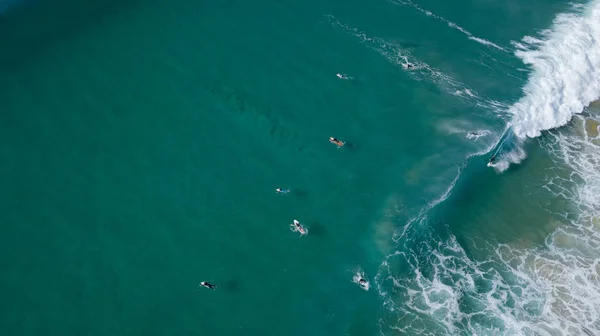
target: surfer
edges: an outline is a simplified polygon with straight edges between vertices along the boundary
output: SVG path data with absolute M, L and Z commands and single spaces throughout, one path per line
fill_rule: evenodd
M 405 69 L 410 69 L 414 68 L 414 65 L 408 62 L 402 65 Z
M 344 145 L 345 143 L 344 142 L 337 139 L 333 137 L 330 137 L 329 140 L 332 144 L 334 144 L 339 147 L 345 146 Z
M 477 140 L 479 138 L 488 135 L 490 132 L 486 130 L 480 130 L 476 131 L 472 131 L 467 133 L 466 136 L 467 139 Z
M 363 290 L 368 290 L 369 288 L 369 282 L 361 276 L 358 280 L 357 283 Z
M 366 291 L 369 290 L 369 282 L 366 280 L 365 275 L 362 269 L 359 268 L 354 271 L 355 272 L 352 279 L 352 282 L 357 284 L 361 288 Z
M 493 155 L 490 159 L 488 163 L 488 166 L 490 166 L 495 162 L 496 156 L 497 155 Z
M 208 282 L 203 282 L 205 281 L 201 282 L 200 281 L 200 286 L 210 289 L 212 289 L 213 290 L 217 288 L 217 286 L 212 284 Z
M 278 193 L 287 193 L 291 190 L 287 189 L 277 188 L 276 191 Z
M 337 72 L 336 76 L 341 79 L 349 79 L 349 77 L 347 75 L 338 73 Z
M 303 235 L 307 233 L 306 229 L 296 220 L 294 220 L 293 224 L 290 225 L 292 229 L 292 231 L 295 231 L 300 232 L 301 235 Z

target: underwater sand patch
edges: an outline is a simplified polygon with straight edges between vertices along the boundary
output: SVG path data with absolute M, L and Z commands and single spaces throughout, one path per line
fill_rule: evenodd
M 599 130 L 598 128 L 600 124 L 600 122 L 597 121 L 592 119 L 586 119 L 585 124 L 585 126 L 586 132 L 589 137 L 597 137 L 599 134 Z

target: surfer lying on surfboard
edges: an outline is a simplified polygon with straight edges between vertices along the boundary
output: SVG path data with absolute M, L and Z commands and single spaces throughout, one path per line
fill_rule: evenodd
M 213 290 L 217 288 L 217 286 L 212 284 L 208 282 L 203 282 L 205 281 L 201 282 L 200 283 L 199 285 L 206 288 L 211 289 Z
M 298 232 L 302 235 L 308 234 L 307 233 L 307 229 L 302 226 L 298 221 L 294 219 L 293 224 L 290 224 L 291 230 L 294 232 Z
M 339 147 L 345 146 L 344 145 L 345 143 L 344 142 L 337 139 L 333 137 L 331 137 L 330 136 L 329 141 L 332 143 Z
M 286 193 L 290 192 L 290 189 L 286 189 L 278 188 L 276 190 L 277 193 Z

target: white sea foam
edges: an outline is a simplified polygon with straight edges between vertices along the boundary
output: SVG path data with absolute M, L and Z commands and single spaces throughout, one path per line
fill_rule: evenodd
M 522 42 L 539 49 L 523 50 L 524 60 L 530 60 L 534 70 L 524 91 L 524 97 L 510 108 L 514 116 L 512 124 L 517 144 L 508 153 L 512 161 L 521 160 L 525 154 L 519 144 L 524 138 L 537 136 L 543 131 L 563 125 L 575 116 L 569 127 L 551 130 L 541 143 L 555 161 L 555 166 L 548 173 L 544 188 L 556 197 L 571 205 L 564 213 L 551 213 L 564 219 L 542 246 L 526 248 L 507 244 L 483 246 L 490 256 L 479 261 L 470 257 L 452 234 L 436 236 L 429 230 L 421 235 L 428 235 L 409 248 L 405 245 L 385 258 L 376 277 L 377 288 L 389 312 L 382 324 L 382 335 L 395 335 L 399 331 L 406 334 L 435 335 L 462 334 L 479 335 L 600 335 L 600 196 L 600 137 L 598 133 L 600 118 L 589 109 L 586 117 L 577 114 L 600 94 L 598 74 L 599 46 L 595 44 L 600 35 L 600 1 L 594 1 L 578 16 L 571 14 L 560 15 L 551 31 L 544 32 L 545 39 L 525 38 Z M 427 219 L 427 214 L 438 202 L 426 206 L 420 218 Z
M 457 96 L 461 96 L 465 95 L 469 96 L 473 98 L 477 98 L 476 97 L 470 89 L 466 89 L 462 90 L 459 90 L 454 92 L 453 94 Z
M 505 49 L 498 45 L 485 39 L 475 36 L 470 32 L 457 24 L 442 17 L 437 15 L 430 11 L 423 8 L 409 0 L 387 0 L 391 3 L 395 4 L 399 4 L 409 6 L 422 13 L 428 16 L 445 23 L 450 27 L 457 30 L 466 35 L 469 39 L 477 42 L 483 45 L 489 46 L 497 49 L 502 51 L 506 51 Z
M 531 67 L 531 74 L 523 90 L 523 97 L 507 109 L 513 118 L 508 124 L 516 136 L 510 151 L 502 151 L 494 167 L 498 171 L 504 171 L 513 163 L 519 163 L 527 156 L 521 145 L 525 139 L 541 136 L 541 132 L 566 125 L 574 115 L 581 113 L 585 107 L 600 97 L 600 0 L 595 0 L 585 7 L 573 6 L 573 12 L 558 15 L 554 21 L 552 28 L 540 32 L 540 37 L 525 36 L 521 42 L 511 42 L 517 50 L 515 54 Z
M 576 113 L 581 113 L 586 106 L 600 97 L 600 1 L 596 0 L 579 13 L 558 14 L 551 29 L 541 33 L 542 38 L 524 37 L 521 43 L 513 43 L 518 49 L 515 54 L 533 69 L 528 81 L 523 90 L 524 96 L 509 108 L 513 116 L 511 124 L 514 132 L 519 138 L 536 137 L 543 131 L 565 125 Z
M 437 335 L 459 334 L 482 335 L 571 335 L 598 334 L 600 330 L 600 277 L 599 273 L 600 263 L 599 240 L 595 238 L 580 241 L 578 233 L 559 230 L 548 239 L 546 249 L 525 249 L 504 245 L 493 248 L 491 257 L 486 261 L 471 260 L 453 235 L 441 242 L 430 236 L 417 246 L 413 252 L 398 252 L 391 254 L 381 266 L 377 279 L 379 289 L 389 313 L 389 318 L 382 331 L 385 335 L 387 328 L 410 334 Z M 400 264 L 409 270 L 408 274 L 390 265 Z
M 490 254 L 486 260 L 478 261 L 470 258 L 454 236 L 443 237 L 435 236 L 427 225 L 419 225 L 425 237 L 409 248 L 405 245 L 385 258 L 376 277 L 377 288 L 389 312 L 382 326 L 382 335 L 394 335 L 399 331 L 407 334 L 438 335 L 459 334 L 484 335 L 600 335 L 600 197 L 600 139 L 597 120 L 586 127 L 586 119 L 578 117 L 573 127 L 552 132 L 543 146 L 554 155 L 556 166 L 546 184 L 546 189 L 575 207 L 563 214 L 564 222 L 546 240 L 542 247 L 525 248 L 504 244 L 482 246 Z M 427 213 L 441 201 L 428 204 L 420 215 L 421 221 L 427 221 Z

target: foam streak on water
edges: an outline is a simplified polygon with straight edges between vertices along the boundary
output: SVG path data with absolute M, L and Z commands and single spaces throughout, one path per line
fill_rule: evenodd
M 341 22 L 332 15 L 327 15 L 326 18 L 332 26 L 352 35 L 360 40 L 363 44 L 376 51 L 391 63 L 398 66 L 405 71 L 416 80 L 423 80 L 435 84 L 450 94 L 469 101 L 478 106 L 497 112 L 503 110 L 507 107 L 499 102 L 483 98 L 474 90 L 441 71 L 414 56 L 407 50 L 396 44 L 388 42 L 380 38 L 370 36 L 366 33 L 356 28 L 352 28 L 347 24 Z M 409 63 L 412 64 L 413 68 L 407 69 L 405 65 Z
M 409 0 L 387 0 L 392 3 L 409 6 L 419 11 L 428 16 L 445 23 L 450 27 L 457 30 L 466 35 L 469 39 L 477 42 L 483 45 L 489 46 L 497 49 L 502 51 L 506 51 L 505 49 L 494 43 L 482 38 L 475 36 L 470 32 L 455 23 L 435 14 L 432 12 L 423 8 Z

